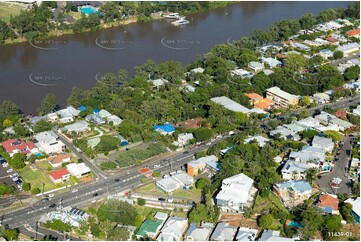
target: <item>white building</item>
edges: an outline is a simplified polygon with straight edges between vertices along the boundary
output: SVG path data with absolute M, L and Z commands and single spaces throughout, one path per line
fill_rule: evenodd
M 76 134 L 82 133 L 86 131 L 90 131 L 91 129 L 89 123 L 84 120 L 82 120 L 77 122 L 66 126 L 60 129 L 59 128 L 59 132 L 65 132 L 63 131 L 70 132 L 70 133 L 74 131 Z
M 237 175 L 236 175 L 223 180 L 222 182 L 221 191 L 217 194 L 216 199 L 216 204 L 219 205 L 224 212 L 242 212 L 244 207 L 250 199 L 252 199 L 251 195 L 251 191 L 254 181 L 254 180 L 242 173 Z
M 288 238 L 280 236 L 280 231 L 271 230 L 267 229 L 265 229 L 262 233 L 261 237 L 257 240 L 260 241 L 295 241 L 295 239 L 293 238 Z
M 258 72 L 263 70 L 264 68 L 264 63 L 257 62 L 251 61 L 248 66 L 249 68 L 255 72 Z
M 123 120 L 117 116 L 115 115 L 111 115 L 107 117 L 107 119 L 108 123 L 112 122 L 114 126 L 116 126 L 120 124 L 121 124 L 121 123 Z
M 235 240 L 238 241 L 254 241 L 258 233 L 258 231 L 259 230 L 245 227 L 240 227 L 237 233 Z
M 247 115 L 250 111 L 249 109 L 228 98 L 229 97 L 222 96 L 221 97 L 217 97 L 211 98 L 211 101 L 223 106 L 224 107 L 229 110 L 233 111 L 234 112 L 238 112 L 247 113 Z
M 360 45 L 357 43 L 347 43 L 349 44 L 345 44 L 338 47 L 337 48 L 336 50 L 339 51 L 344 52 L 342 53 L 346 56 L 352 54 L 352 53 L 360 51 Z
M 312 146 L 320 148 L 329 153 L 331 153 L 334 147 L 334 143 L 333 143 L 331 138 L 327 138 L 316 136 L 315 135 L 312 141 Z
M 272 58 L 268 58 L 262 57 L 261 60 L 262 63 L 264 63 L 268 64 L 269 67 L 272 68 L 279 66 L 283 63 L 281 62 L 276 59 Z
M 183 235 L 187 229 L 188 227 L 188 220 L 187 218 L 175 217 L 170 217 L 166 222 L 160 232 L 160 233 L 157 238 L 157 241 L 180 241 Z
M 255 141 L 257 142 L 259 147 L 263 147 L 266 144 L 270 142 L 270 139 L 264 137 L 259 135 L 255 135 L 257 136 L 253 136 L 246 139 L 245 140 L 244 142 L 247 143 L 251 143 L 249 142 Z
M 235 69 L 237 70 L 232 70 L 231 73 L 232 77 L 234 75 L 240 76 L 243 80 L 243 78 L 251 78 L 253 77 L 253 73 L 243 69 Z
M 66 165 L 67 169 L 71 175 L 76 177 L 79 178 L 86 175 L 91 173 L 91 171 L 89 167 L 88 167 L 83 163 L 72 163 L 70 164 Z
M 178 142 L 179 146 L 183 146 L 188 144 L 190 141 L 191 140 L 194 138 L 192 133 L 182 133 L 178 135 Z
M 65 144 L 61 141 L 57 139 L 60 138 L 52 131 L 45 131 L 34 135 L 34 137 L 37 142 L 35 144 L 39 149 L 40 150 L 46 153 L 46 154 L 59 153 L 63 152 L 65 148 Z

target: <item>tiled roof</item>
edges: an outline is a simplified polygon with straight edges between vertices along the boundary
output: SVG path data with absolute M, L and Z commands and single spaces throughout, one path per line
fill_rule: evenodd
M 252 100 L 259 100 L 264 98 L 260 95 L 256 93 L 246 93 L 245 95 L 251 99 Z
M 324 194 L 320 196 L 318 201 L 318 205 L 320 208 L 331 207 L 332 207 L 332 210 L 338 210 L 338 207 L 339 199 L 332 196 L 328 194 Z
M 68 173 L 67 169 L 64 168 L 62 169 L 50 172 L 49 175 L 55 180 L 61 179 L 63 176 L 68 175 L 69 175 L 69 171 Z
M 25 141 L 21 139 L 9 139 L 11 140 L 4 141 L 2 144 L 3 148 L 9 153 L 13 153 L 14 150 L 19 150 L 23 153 L 29 153 L 30 150 L 33 149 L 37 148 L 35 144 L 33 142 Z
M 260 100 L 254 104 L 254 107 L 257 108 L 264 110 L 265 109 L 269 109 L 274 103 L 274 101 L 268 98 L 263 98 L 265 99 Z
M 350 36 L 359 35 L 360 33 L 360 29 L 359 28 L 357 29 L 351 30 L 346 32 L 346 35 Z
M 58 163 L 63 162 L 63 160 L 70 158 L 70 155 L 68 154 L 61 154 L 57 155 L 48 157 L 48 161 L 54 164 Z

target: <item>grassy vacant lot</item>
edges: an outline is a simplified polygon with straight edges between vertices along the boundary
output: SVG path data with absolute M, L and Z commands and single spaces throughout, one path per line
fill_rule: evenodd
M 2 2 L 0 2 L 0 19 L 1 19 L 8 22 L 10 19 L 11 14 L 13 16 L 14 16 L 18 15 L 21 9 L 24 9 L 19 6 L 15 4 L 6 3 Z
M 53 169 L 49 162 L 46 160 L 42 160 L 40 161 L 36 161 L 36 165 L 39 169 L 44 171 L 48 171 Z
M 288 213 L 288 211 L 283 205 L 279 199 L 272 193 L 270 193 L 268 197 L 264 197 L 264 198 L 259 195 L 257 196 L 254 207 L 254 211 L 257 213 L 261 213 L 264 210 L 268 210 L 271 208 Z
M 22 176 L 25 182 L 29 182 L 30 183 L 32 188 L 38 187 L 42 192 L 43 184 L 44 183 L 45 184 L 44 187 L 44 191 L 48 191 L 54 189 L 55 187 L 53 183 L 51 181 L 49 177 L 47 171 L 45 174 L 43 171 L 39 170 L 33 170 L 30 166 L 26 166 L 19 172 L 21 172 L 21 176 Z

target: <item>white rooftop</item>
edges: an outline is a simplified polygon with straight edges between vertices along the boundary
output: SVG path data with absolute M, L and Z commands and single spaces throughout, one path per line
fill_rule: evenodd
M 287 100 L 292 100 L 296 98 L 297 98 L 297 96 L 289 93 L 282 90 L 278 87 L 272 87 L 267 89 L 266 90 L 266 91 L 276 95 L 283 98 Z
M 225 107 L 225 108 L 235 112 L 239 112 L 248 113 L 251 111 L 249 109 L 232 100 L 227 97 L 223 96 L 219 97 L 217 97 L 211 98 L 211 102 L 212 101 Z

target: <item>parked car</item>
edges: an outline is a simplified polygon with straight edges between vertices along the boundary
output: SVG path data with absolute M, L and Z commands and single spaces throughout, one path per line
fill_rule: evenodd
M 70 192 L 74 193 L 78 191 L 78 189 L 74 189 Z
M 55 195 L 53 194 L 49 194 L 49 198 L 53 197 Z
M 11 169 L 7 170 L 7 173 L 12 173 L 13 171 L 14 170 Z

